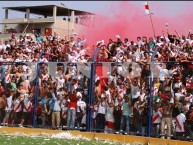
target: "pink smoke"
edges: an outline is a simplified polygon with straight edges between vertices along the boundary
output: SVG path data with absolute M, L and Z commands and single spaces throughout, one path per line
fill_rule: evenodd
M 105 40 L 105 45 L 106 43 L 107 45 L 109 37 L 116 41 L 116 39 L 115 35 L 120 35 L 123 40 L 126 36 L 130 41 L 136 41 L 136 37 L 138 36 L 142 36 L 153 37 L 152 25 L 151 24 L 149 16 L 144 14 L 144 7 L 142 3 L 141 6 L 142 7 L 138 7 L 131 2 L 127 1 L 122 1 L 117 4 L 113 5 L 109 3 L 109 7 L 106 9 L 109 9 L 109 14 L 108 16 L 100 12 L 96 13 L 95 26 L 93 29 L 88 28 L 81 31 L 81 34 L 84 35 L 87 40 L 88 44 L 92 47 L 93 44 L 97 44 L 95 43 L 100 40 Z M 186 12 L 186 14 L 183 10 L 182 13 L 178 14 L 179 15 L 173 16 L 167 15 L 167 10 L 164 11 L 162 7 L 156 3 L 155 4 L 150 6 L 153 7 L 153 12 L 156 13 L 152 15 L 152 18 L 155 30 L 156 35 L 162 35 L 162 31 L 165 31 L 166 36 L 166 32 L 165 23 L 168 23 L 169 32 L 172 34 L 175 34 L 174 30 L 177 30 L 180 34 L 184 34 L 186 35 L 188 34 L 188 30 L 191 29 L 193 24 L 192 13 L 193 10 L 189 7 L 187 7 Z

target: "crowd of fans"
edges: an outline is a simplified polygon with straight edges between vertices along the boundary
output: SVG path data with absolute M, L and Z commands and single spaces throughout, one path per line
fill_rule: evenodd
M 76 64 L 78 62 L 85 64 L 92 60 L 88 53 L 89 48 L 85 41 L 80 38 L 70 37 L 69 41 L 62 39 L 55 32 L 54 36 L 44 37 L 37 33 L 34 40 L 29 34 L 16 38 L 14 33 L 11 34 L 11 38 L 4 42 L 0 42 L 0 72 L 1 76 L 0 91 L 0 121 L 2 125 L 12 125 L 16 124 L 21 127 L 26 124 L 32 125 L 34 106 L 34 97 L 38 97 L 37 106 L 37 124 L 42 127 L 51 126 L 53 130 L 62 128 L 69 129 L 86 129 L 86 117 L 88 108 L 92 108 L 93 129 L 98 132 L 120 133 L 129 134 L 135 133 L 145 135 L 147 135 L 149 112 L 149 106 L 152 106 L 152 136 L 159 137 L 165 137 L 165 133 L 168 139 L 172 137 L 181 138 L 193 138 L 193 63 L 193 34 L 189 33 L 188 37 L 180 36 L 176 31 L 176 35 L 159 36 L 155 38 L 137 37 L 136 41 L 130 41 L 126 38 L 122 39 L 118 34 L 115 39 L 109 39 L 109 43 L 105 45 L 104 41 L 98 41 L 96 45 L 100 49 L 96 59 L 99 62 L 109 62 L 114 69 L 103 77 L 96 74 L 95 79 L 94 101 L 93 104 L 88 104 L 89 91 L 89 78 L 79 71 Z M 154 79 L 152 88 L 150 89 L 149 85 L 150 72 L 153 72 Z M 68 67 L 61 62 L 67 62 Z M 50 66 L 49 62 L 57 62 L 51 65 Z M 154 62 L 152 67 L 150 62 Z M 150 98 L 152 96 L 152 103 Z M 39 62 L 38 66 L 36 62 Z

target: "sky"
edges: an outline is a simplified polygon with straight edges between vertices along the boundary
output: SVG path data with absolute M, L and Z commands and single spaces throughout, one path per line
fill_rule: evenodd
M 62 3 L 71 8 L 89 11 L 92 12 L 103 12 L 107 14 L 108 12 L 108 8 L 110 4 L 115 4 L 115 5 L 120 2 L 118 1 L 16 1 L 16 3 L 12 1 L 1 1 L 0 10 L 0 19 L 4 18 L 4 11 L 2 8 L 2 7 L 15 6 L 24 6 L 39 5 L 54 4 L 59 5 Z M 156 8 L 152 6 L 156 5 L 162 7 L 162 10 L 159 11 L 158 16 L 159 14 L 163 14 L 172 15 L 170 16 L 176 15 L 180 13 L 180 11 L 186 10 L 185 5 L 193 6 L 193 2 L 189 1 L 184 2 L 182 1 L 152 1 L 148 3 L 150 4 L 152 10 L 156 10 Z M 144 1 L 128 1 L 130 2 L 137 6 L 142 12 L 143 10 L 143 5 Z M 15 15 L 11 14 L 10 17 L 14 17 Z
M 71 8 L 92 12 L 97 15 L 96 24 L 95 23 L 96 28 L 92 31 L 88 30 L 83 30 L 84 35 L 90 36 L 94 33 L 96 36 L 89 40 L 93 43 L 93 42 L 104 38 L 106 42 L 109 37 L 114 37 L 115 35 L 119 35 L 122 37 L 127 37 L 131 40 L 135 39 L 135 37 L 144 35 L 151 36 L 153 35 L 152 27 L 150 21 L 149 16 L 145 15 L 144 8 L 144 1 L 53 1 L 19 1 L 15 2 L 11 1 L 1 1 L 0 10 L 0 22 L 4 17 L 4 11 L 1 7 L 16 6 L 46 5 L 50 4 L 61 5 L 62 2 L 67 6 Z M 189 30 L 193 30 L 193 21 L 192 17 L 193 11 L 192 6 L 193 8 L 193 1 L 150 1 L 149 6 L 151 10 L 154 14 L 152 16 L 153 23 L 155 28 L 156 35 L 162 35 L 162 31 L 166 31 L 165 27 L 165 23 L 168 23 L 169 32 L 173 33 L 175 29 L 182 34 L 187 34 Z M 9 13 L 9 18 L 23 17 L 24 13 L 21 13 L 13 11 Z

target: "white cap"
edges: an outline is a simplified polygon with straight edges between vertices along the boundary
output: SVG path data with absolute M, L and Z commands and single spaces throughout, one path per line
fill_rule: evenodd
M 120 39 L 120 36 L 119 35 L 115 35 L 117 36 L 115 37 Z
M 160 99 L 157 99 L 156 101 L 157 103 L 160 102 Z
M 101 42 L 102 41 L 97 41 L 96 45 L 99 45 Z
M 120 51 L 120 47 L 118 47 L 117 46 L 116 51 Z
M 109 75 L 112 73 L 108 71 L 106 74 Z
M 106 97 L 105 96 L 102 92 L 101 97 L 102 98 Z
M 82 94 L 79 92 L 77 92 L 76 97 L 79 98 L 79 97 L 82 98 Z
M 72 34 L 76 36 L 79 34 L 75 32 Z
M 80 50 L 80 48 L 78 47 L 75 49 Z
M 101 45 L 99 46 L 104 45 L 104 40 L 100 40 L 102 41 L 97 41 L 96 45 Z
M 29 36 L 29 34 L 26 34 L 26 36 Z
M 104 45 L 104 40 L 101 40 L 101 45 Z

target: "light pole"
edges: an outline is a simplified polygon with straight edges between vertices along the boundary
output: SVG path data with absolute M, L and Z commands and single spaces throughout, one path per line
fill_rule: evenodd
M 68 12 L 68 41 L 69 39 L 69 9 L 65 4 L 61 3 L 61 5 L 65 8 L 67 8 Z

